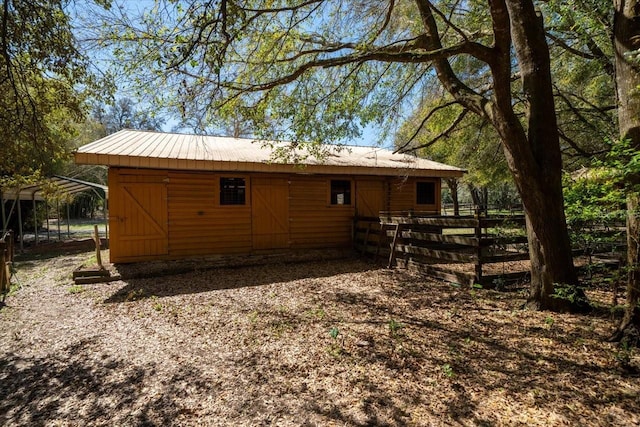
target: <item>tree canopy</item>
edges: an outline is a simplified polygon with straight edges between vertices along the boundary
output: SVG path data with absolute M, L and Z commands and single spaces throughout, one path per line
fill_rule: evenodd
M 75 132 L 74 124 L 82 120 L 84 116 L 84 90 L 94 83 L 88 71 L 88 58 L 77 50 L 69 16 L 65 10 L 67 2 L 63 0 L 2 0 L 0 4 L 0 119 L 0 137 L 3 141 L 3 154 L 0 158 L 0 174 L 28 174 L 38 170 L 49 173 L 66 157 L 69 141 Z

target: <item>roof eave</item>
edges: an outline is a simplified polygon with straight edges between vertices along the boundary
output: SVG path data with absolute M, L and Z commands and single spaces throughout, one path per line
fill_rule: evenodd
M 344 175 L 353 174 L 383 176 L 451 177 L 462 177 L 466 171 L 459 169 L 423 169 L 408 167 L 404 168 L 398 167 L 376 167 L 349 165 L 344 166 L 327 164 L 300 165 L 277 163 L 257 162 L 223 161 L 184 159 L 156 158 L 76 152 L 74 161 L 78 164 L 105 165 L 111 167 L 125 167 L 151 169 L 193 170 L 200 171 L 246 172 L 288 173 L 311 174 L 321 174 Z

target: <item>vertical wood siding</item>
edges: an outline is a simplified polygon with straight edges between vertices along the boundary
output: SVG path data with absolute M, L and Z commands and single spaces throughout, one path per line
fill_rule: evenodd
M 441 196 L 441 178 L 418 178 L 410 177 L 405 179 L 395 179 L 390 182 L 388 193 L 390 211 L 405 211 L 410 210 L 419 211 L 440 212 Z M 435 203 L 432 205 L 417 205 L 416 184 L 419 180 L 421 182 L 433 182 L 435 185 Z
M 351 244 L 352 220 L 355 213 L 352 194 L 352 205 L 330 205 L 330 178 L 322 177 L 292 177 L 290 187 L 290 223 L 291 247 L 304 248 L 346 247 Z M 337 177 L 333 179 L 350 179 L 347 177 Z
M 251 211 L 250 198 L 246 197 L 246 205 L 220 205 L 220 177 L 242 177 L 241 175 L 233 174 L 218 175 L 209 173 L 169 172 L 168 197 L 169 223 L 169 239 L 170 255 L 180 257 L 211 254 L 242 253 L 250 252 L 252 248 L 251 227 Z M 246 175 L 247 186 L 249 180 Z

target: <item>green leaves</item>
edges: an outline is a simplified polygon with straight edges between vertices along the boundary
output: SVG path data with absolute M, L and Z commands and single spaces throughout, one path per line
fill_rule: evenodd
M 88 72 L 88 59 L 77 51 L 69 17 L 65 11 L 66 2 L 38 0 L 5 0 L 1 12 L 0 31 L 3 35 L 2 51 L 0 57 L 0 68 L 4 71 L 0 80 L 0 139 L 5 142 L 0 160 L 0 174 L 29 174 L 39 170 L 46 174 L 54 172 L 68 157 L 70 148 L 68 144 L 75 134 L 75 124 L 84 118 L 84 92 L 95 87 L 96 81 Z M 98 4 L 107 5 L 111 2 L 102 0 Z

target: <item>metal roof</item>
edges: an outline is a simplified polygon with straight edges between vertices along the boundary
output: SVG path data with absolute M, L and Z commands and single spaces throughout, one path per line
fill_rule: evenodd
M 44 194 L 53 184 L 60 193 L 72 194 L 92 190 L 100 190 L 104 192 L 104 197 L 108 199 L 108 187 L 104 185 L 85 181 L 70 177 L 56 176 L 47 179 L 47 182 L 31 185 L 17 189 L 2 189 L 2 200 L 28 200 L 45 201 Z
M 331 174 L 354 173 L 377 175 L 445 176 L 462 176 L 465 171 L 459 168 L 405 154 L 395 154 L 389 150 L 375 147 L 350 146 L 333 149 L 329 146 L 329 154 L 321 159 L 302 151 L 294 152 L 294 157 L 302 159 L 298 164 L 283 163 L 274 158 L 273 149 L 288 147 L 288 143 L 237 138 L 130 130 L 122 130 L 111 135 L 81 147 L 75 152 L 75 161 L 79 164 L 97 164 L 111 166 L 143 168 L 161 168 L 185 170 L 234 171 L 325 173 Z

